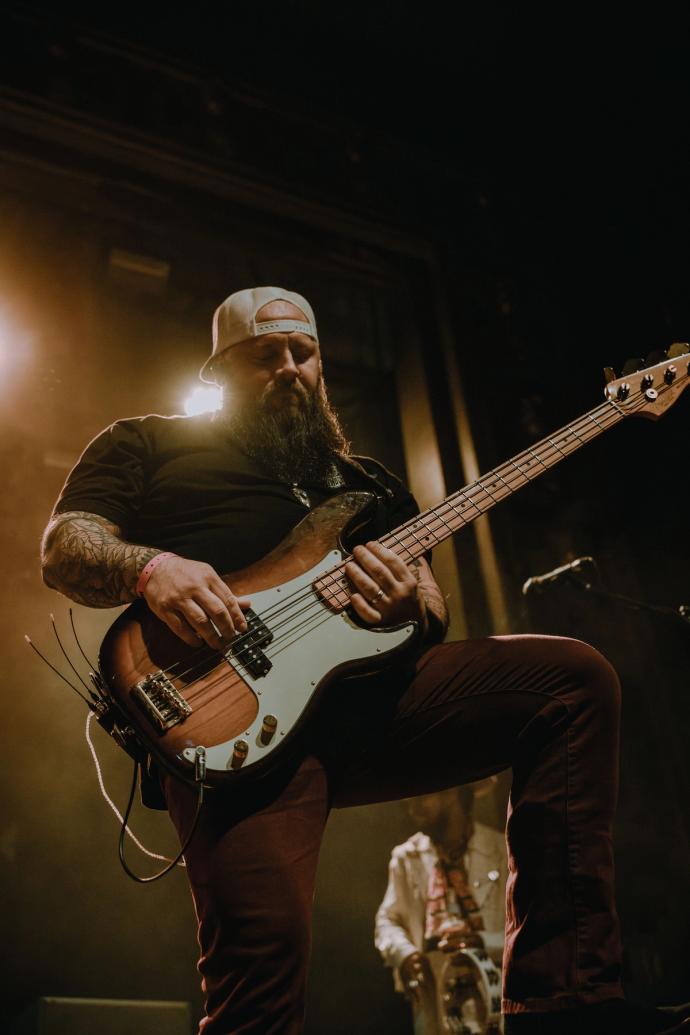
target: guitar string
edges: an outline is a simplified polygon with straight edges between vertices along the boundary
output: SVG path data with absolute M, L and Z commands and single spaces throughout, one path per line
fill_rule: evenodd
M 327 605 L 317 598 L 321 610 L 306 622 L 301 623 L 300 628 L 296 629 L 293 628 L 276 639 L 267 644 L 264 652 L 269 658 L 274 658 L 284 650 L 291 646 L 305 636 L 311 634 L 320 626 L 331 618 L 338 617 L 338 612 L 327 611 Z M 208 683 L 205 683 L 201 691 L 202 693 L 207 690 L 212 689 L 219 684 L 221 684 L 219 692 L 208 697 L 204 702 L 204 707 L 211 703 L 223 694 L 227 692 L 228 684 L 224 681 L 227 674 L 227 670 L 220 673 L 215 679 Z M 613 426 L 614 421 L 612 421 L 603 428 L 599 425 L 596 431 L 591 431 L 590 438 L 596 437 L 605 427 Z M 289 617 L 296 619 L 301 612 L 296 612 Z M 189 683 L 185 691 L 191 702 L 193 698 L 187 693 L 189 685 L 194 685 Z M 460 530 L 466 522 L 462 521 L 456 530 Z M 233 680 L 229 685 L 233 685 L 238 680 Z M 520 476 L 524 478 L 526 476 L 519 471 Z M 514 491 L 511 487 L 509 495 Z M 443 522 L 448 528 L 447 522 Z M 283 621 L 283 625 L 288 624 Z M 327 613 L 323 614 L 324 609 Z M 279 643 L 280 647 L 276 649 Z M 302 610 L 308 610 L 308 608 Z
M 270 644 L 266 646 L 265 652 L 267 656 L 275 657 L 284 650 L 296 643 L 305 635 L 312 632 L 331 618 L 335 618 L 339 614 L 328 610 L 328 606 L 311 591 L 310 586 L 308 594 L 313 602 L 319 603 L 319 612 L 306 622 L 302 623 L 299 629 L 293 629 L 292 632 L 298 632 L 291 641 L 289 639 L 291 632 L 284 633 Z M 574 430 L 574 425 L 584 423 L 588 427 L 589 435 L 584 441 L 589 441 L 597 436 L 618 421 L 621 417 L 627 415 L 622 411 L 613 402 L 612 406 L 613 412 L 608 408 L 608 404 L 605 404 L 597 410 L 604 410 L 610 419 L 607 418 L 604 424 L 599 423 L 592 413 L 587 414 L 572 423 L 562 430 L 565 432 L 568 431 L 575 434 L 581 445 L 581 439 Z M 205 682 L 202 691 L 211 688 L 219 683 L 222 684 L 219 693 L 225 693 L 229 690 L 228 677 L 228 670 L 223 668 L 221 674 L 210 682 Z M 571 454 L 567 452 L 565 454 L 552 438 L 559 438 L 557 433 L 550 437 L 544 440 L 551 448 L 547 450 L 548 452 L 555 451 L 559 452 L 562 457 Z M 506 486 L 507 491 L 506 495 L 511 495 L 515 490 L 510 483 L 500 475 L 500 467 L 496 471 L 490 472 L 489 477 L 495 474 L 499 474 L 499 476 Z M 511 461 L 516 468 L 519 478 L 523 479 L 522 484 L 530 483 L 530 475 L 521 471 L 518 465 Z M 275 610 L 278 613 L 283 612 L 289 606 L 290 596 L 282 601 Z M 294 612 L 290 615 L 293 621 L 301 614 L 310 607 L 311 600 L 305 609 L 304 607 L 300 612 Z M 468 487 L 468 491 L 476 488 L 485 492 L 479 480 Z M 451 499 L 460 496 L 469 496 L 469 492 L 464 494 L 461 490 L 449 497 Z M 456 516 L 460 516 L 460 523 L 454 531 L 459 531 L 463 525 L 469 524 L 462 519 L 460 514 Z M 243 682 L 242 677 L 235 671 L 236 678 L 230 683 Z M 219 695 L 214 693 L 204 704 L 208 704 Z M 185 692 L 195 683 L 201 681 L 198 679 L 188 683 Z M 516 460 L 526 452 L 534 453 L 532 448 L 517 455 Z M 489 492 L 488 494 L 493 503 L 498 501 Z M 592 419 L 596 423 L 597 427 L 595 431 L 591 426 Z M 564 444 L 569 436 L 567 434 L 560 439 Z M 634 408 L 638 409 L 644 404 L 641 400 Z M 449 529 L 448 523 L 441 519 L 441 523 L 446 525 Z M 341 563 L 334 569 L 337 570 L 347 560 Z M 296 591 L 292 596 L 299 596 L 300 591 Z M 413 537 L 418 541 L 418 537 L 414 535 L 414 528 L 412 532 Z M 241 662 L 241 658 L 238 656 L 234 659 Z M 325 609 L 326 611 L 325 617 L 321 617 Z M 397 542 L 401 545 L 400 540 L 395 536 Z M 547 470 L 551 465 L 544 465 Z M 434 510 L 439 508 L 431 508 L 430 513 Z M 504 468 L 508 465 L 505 464 L 500 466 Z M 481 508 L 477 507 L 473 504 L 481 512 Z M 505 495 L 499 498 L 504 499 Z M 198 695 L 194 694 L 194 699 Z M 314 619 L 319 619 L 315 622 L 314 623 Z M 266 615 L 271 614 L 268 611 Z M 287 621 L 281 624 L 287 624 Z M 277 649 L 279 643 L 281 646 Z M 491 485 L 493 488 L 494 481 Z
M 453 531 L 458 531 L 469 522 L 453 505 L 453 501 L 461 501 L 461 508 L 468 504 L 481 514 L 485 513 L 488 507 L 483 508 L 475 503 L 475 499 L 481 500 L 481 495 L 488 496 L 492 501 L 497 501 L 482 483 L 488 481 L 491 476 L 500 476 L 499 471 L 510 463 L 517 468 L 518 475 L 511 483 L 506 479 L 502 479 L 509 487 L 500 499 L 514 492 L 520 487 L 520 479 L 524 479 L 521 484 L 527 484 L 531 479 L 531 473 L 525 473 L 516 462 L 526 457 L 534 447 L 531 447 L 500 467 L 452 494 L 445 500 L 421 513 L 405 526 L 401 526 L 382 537 L 380 541 L 384 544 L 393 540 L 406 552 L 413 556 L 412 552 L 407 543 L 422 545 L 415 531 L 421 525 L 431 532 L 436 542 L 440 541 L 434 533 L 443 526 L 452 527 L 438 511 L 444 508 L 452 513 L 450 521 L 454 518 L 458 521 Z M 620 419 L 621 412 L 615 405 L 612 413 L 608 403 L 604 403 L 594 411 L 585 415 L 562 430 L 564 432 L 572 430 L 576 424 L 587 426 L 590 434 L 584 441 L 589 441 Z M 326 590 L 336 595 L 339 591 L 332 586 L 341 574 L 344 566 L 351 559 L 349 555 L 332 568 L 322 573 L 314 582 L 318 584 L 330 578 L 331 584 Z M 280 614 L 290 603 L 299 590 L 260 615 L 262 619 L 270 619 Z M 612 419 L 607 421 L 605 426 L 590 427 L 594 412 L 598 410 L 609 415 Z M 544 439 L 550 443 L 545 453 L 563 453 L 555 447 L 549 439 Z M 434 525 L 424 523 L 427 515 L 431 517 Z M 570 436 L 566 435 L 560 440 L 564 442 Z M 400 541 L 400 533 L 403 533 L 403 542 Z M 531 461 L 527 461 L 523 466 L 527 467 Z M 436 545 L 432 541 L 428 547 Z
M 269 657 L 274 658 L 284 650 L 291 646 L 305 636 L 311 634 L 320 626 L 331 618 L 338 617 L 339 612 L 334 612 L 331 610 L 327 610 L 327 605 L 323 601 L 316 598 L 320 609 L 318 613 L 313 615 L 307 622 L 301 623 L 300 628 L 290 630 L 267 645 L 264 653 Z M 202 688 L 201 692 L 207 691 L 219 684 L 222 684 L 219 692 L 206 699 L 204 707 L 221 695 L 227 692 L 228 687 L 227 678 L 227 670 L 223 670 L 222 673 L 210 682 L 206 682 Z M 588 438 L 583 441 L 588 441 L 593 438 L 598 436 L 600 432 L 614 425 L 616 422 L 615 418 L 603 425 L 595 421 L 597 425 L 596 430 L 589 428 L 590 433 Z M 551 438 L 547 438 L 552 447 L 553 451 L 557 451 L 563 457 L 570 455 L 569 453 L 565 453 L 553 442 Z M 525 478 L 528 483 L 529 479 L 518 467 L 518 473 L 521 478 Z M 304 609 L 300 612 L 296 612 L 291 615 L 291 619 L 296 619 L 301 612 L 309 608 Z M 459 531 L 468 522 L 462 521 L 455 531 Z M 507 494 L 511 494 L 516 490 L 509 486 Z M 237 681 L 242 682 L 241 677 L 237 676 L 237 680 L 232 680 L 231 685 Z M 186 693 L 193 683 L 189 683 L 185 689 Z M 591 412 L 583 419 L 592 418 Z M 614 409 L 618 415 L 620 412 L 614 404 Z M 497 468 L 492 474 L 499 473 Z M 294 633 L 298 634 L 292 636 L 292 639 L 288 638 Z M 607 409 L 608 414 L 611 415 L 611 411 Z M 448 528 L 447 522 L 442 521 Z M 503 495 L 500 499 L 506 498 Z M 491 497 L 495 502 L 495 497 Z M 279 643 L 280 647 L 276 649 Z M 506 467 L 505 464 L 500 466 Z M 572 426 L 568 427 L 572 430 Z M 557 434 L 553 436 L 557 438 Z M 325 614 L 322 613 L 326 610 Z
M 274 658 L 284 650 L 291 646 L 304 636 L 309 634 L 330 619 L 340 617 L 337 613 L 330 611 L 324 615 L 321 611 L 311 616 L 307 623 L 302 624 L 298 630 L 293 630 L 296 634 L 293 639 L 285 642 L 289 634 L 285 634 L 282 638 L 282 646 L 276 651 L 271 652 Z M 204 707 L 226 693 L 229 688 L 239 682 L 244 682 L 239 674 L 235 672 L 236 679 L 227 680 L 228 670 L 224 668 L 220 675 L 210 682 L 204 684 L 199 693 L 192 696 L 187 694 L 187 698 L 190 703 L 204 692 L 222 683 L 219 692 L 207 698 L 203 703 Z
M 448 523 L 437 511 L 443 508 L 452 511 L 451 522 L 454 516 L 459 522 L 453 530 L 458 531 L 469 522 L 453 506 L 453 501 L 461 501 L 461 507 L 468 503 L 481 514 L 489 508 L 482 509 L 473 502 L 475 498 L 481 499 L 481 495 L 491 495 L 481 483 L 489 479 L 491 475 L 496 475 L 501 468 L 526 458 L 530 450 L 526 449 L 510 461 L 493 471 L 450 495 L 440 503 L 422 512 L 405 525 L 391 531 L 381 538 L 382 543 L 394 541 L 406 552 L 413 555 L 407 543 L 419 543 L 419 538 L 414 532 L 421 524 L 434 534 L 434 538 L 438 541 L 435 532 L 444 525 L 448 528 Z M 615 417 L 608 404 L 604 403 L 594 411 L 578 419 L 573 424 L 590 425 L 590 438 L 596 437 L 602 430 L 599 426 L 595 429 L 591 428 L 591 414 L 600 410 L 611 415 L 613 419 L 607 423 L 607 427 L 620 419 L 620 411 L 615 409 Z M 334 582 L 344 566 L 352 558 L 348 556 L 323 573 L 314 582 L 320 583 L 329 578 Z M 261 615 L 262 619 L 271 619 L 284 610 L 291 600 L 289 596 Z M 510 489 L 511 494 L 521 486 L 517 483 L 522 477 L 524 485 L 531 480 L 530 475 L 521 469 L 517 464 L 518 476 L 514 479 Z M 428 515 L 435 524 L 435 528 L 425 524 L 425 520 Z M 551 444 L 548 452 L 559 452 Z M 332 585 L 325 589 L 334 591 Z M 568 426 L 561 431 L 567 430 L 572 426 Z M 523 465 L 527 467 L 531 460 Z M 404 541 L 400 542 L 401 533 Z M 429 543 L 430 548 L 435 543 Z
M 277 605 L 257 616 L 263 621 L 270 620 L 272 615 L 279 616 L 289 609 L 289 613 L 282 623 L 273 624 L 272 632 L 277 631 L 284 625 L 294 620 L 296 614 L 294 611 L 294 604 L 306 600 L 306 609 L 316 604 L 320 607 L 324 606 L 328 607 L 328 603 L 323 601 L 323 599 L 316 596 L 311 584 L 307 587 L 302 587 L 286 597 Z M 483 492 L 495 501 L 497 497 L 492 497 L 483 487 L 479 480 L 453 494 L 435 508 L 430 508 L 421 514 L 411 523 L 415 525 L 423 523 L 424 514 L 431 514 L 436 518 L 434 511 L 441 507 L 446 506 L 453 511 L 453 515 L 460 520 L 454 531 L 459 531 L 463 526 L 468 524 L 463 515 L 459 514 L 452 506 L 450 500 L 463 496 L 466 498 L 463 502 L 463 507 L 467 501 L 476 510 L 481 514 L 485 512 L 480 506 L 473 502 L 472 497 L 476 495 L 476 490 Z M 592 413 L 589 413 L 575 423 L 585 423 L 588 428 L 589 434 L 585 441 L 588 441 L 597 436 L 620 419 L 621 411 L 615 406 L 613 412 L 608 407 L 606 403 L 597 409 L 603 409 L 612 418 L 603 426 L 597 422 L 596 427 L 592 429 L 591 425 Z M 507 461 L 517 467 L 518 474 L 517 481 L 524 479 L 521 483 L 516 486 L 514 477 L 512 482 L 506 479 L 502 479 L 508 486 L 504 495 L 498 498 L 501 500 L 507 496 L 514 493 L 517 489 L 531 480 L 529 475 L 524 472 L 515 462 L 532 450 L 530 449 L 524 451 L 511 461 Z M 239 639 L 238 650 L 233 653 L 233 659 L 242 663 L 242 653 L 251 649 L 252 645 L 250 638 L 250 634 L 244 634 Z M 175 663 L 166 670 L 166 674 L 176 679 L 184 679 L 193 672 L 195 667 L 202 663 L 201 660 L 181 673 L 173 673 L 173 669 L 183 662 Z M 315 584 L 321 582 L 329 576 L 331 576 L 331 581 L 334 582 L 334 573 L 340 573 L 350 558 L 347 557 L 332 569 L 322 574 L 318 579 L 314 580 Z M 438 523 L 437 528 L 441 527 L 442 524 L 450 527 L 448 522 L 441 518 L 437 518 Z M 399 545 L 410 553 L 412 552 L 396 536 Z M 560 452 L 552 443 L 551 447 L 548 451 L 553 453 Z M 333 590 L 332 586 L 326 588 L 335 595 L 341 590 Z M 275 635 L 272 644 L 274 647 L 280 640 L 280 636 L 276 640 Z M 202 653 L 209 649 L 208 647 L 201 647 L 198 653 Z M 485 479 L 498 472 L 500 468 L 495 469 L 497 470 L 484 477 Z M 268 655 L 271 645 L 265 645 L 267 648 L 264 652 Z M 434 531 L 429 525 L 425 525 L 435 536 Z M 245 636 L 248 641 L 245 646 L 242 641 Z M 223 657 L 225 652 L 219 651 L 218 654 Z M 418 539 L 413 532 L 411 534 L 413 539 Z M 551 438 L 543 440 L 551 443 Z M 386 535 L 381 541 L 385 543 Z M 572 431 L 572 424 L 568 426 Z M 402 526 L 402 530 L 405 531 L 405 526 Z M 506 467 L 507 463 L 500 466 Z M 304 608 L 298 613 L 303 613 Z M 191 681 L 187 686 L 191 686 Z M 637 409 L 643 402 L 636 407 Z M 571 455 L 567 453 L 564 455 Z
M 283 644 L 283 646 L 272 656 L 275 656 L 291 646 L 305 635 L 312 633 L 320 626 L 330 619 L 338 617 L 335 613 L 329 612 L 322 617 L 318 615 L 311 618 L 311 627 L 298 634 L 293 640 Z M 203 705 L 205 707 L 222 696 L 226 694 L 229 687 L 235 685 L 235 680 L 228 684 L 225 682 L 223 676 L 219 676 L 210 684 L 205 685 L 204 689 L 211 689 L 219 684 L 221 684 L 217 693 L 213 694 L 204 700 Z M 249 692 L 253 694 L 256 692 L 250 689 Z M 238 677 L 239 683 L 243 681 Z M 260 701 L 257 710 L 260 708 Z
M 216 694 L 206 698 L 204 706 L 210 703 L 234 685 L 248 682 L 233 668 L 232 660 L 228 659 L 229 669 L 224 666 L 222 662 L 217 665 L 205 675 L 209 676 L 218 669 L 218 674 L 211 679 L 206 679 L 202 676 L 184 686 L 186 700 L 191 704 L 201 695 L 219 684 L 222 684 L 220 694 Z M 339 617 L 338 613 L 327 611 L 324 617 L 321 609 L 313 613 L 306 622 L 300 623 L 299 629 L 292 628 L 291 632 L 297 634 L 292 641 L 285 642 L 291 633 L 284 633 L 281 639 L 282 646 L 277 650 L 272 650 L 271 656 L 275 657 L 290 645 L 311 632 L 329 618 Z M 202 684 L 196 691 L 198 683 Z M 194 688 L 191 694 L 189 688 Z
M 188 693 L 189 686 L 195 686 L 194 682 L 185 687 L 185 698 L 190 705 L 200 696 L 215 687 L 219 687 L 219 692 L 206 697 L 203 703 L 204 708 L 225 694 L 232 687 L 240 683 L 247 685 L 239 673 L 233 670 L 231 664 L 230 671 L 219 664 L 220 673 L 211 680 L 205 683 L 192 694 Z M 284 635 L 282 639 L 282 646 L 276 651 L 272 652 L 273 659 L 304 636 L 309 634 L 329 619 L 339 617 L 335 612 L 327 612 L 324 616 L 322 612 L 314 613 L 307 622 L 302 624 L 298 630 L 292 630 L 298 634 L 291 641 L 286 639 L 289 634 Z M 195 684 L 201 681 L 196 679 Z M 250 689 L 251 694 L 256 692 Z
M 488 479 L 493 475 L 498 475 L 506 486 L 505 493 L 501 496 L 492 495 L 480 484 L 480 480 L 469 485 L 464 491 L 460 490 L 449 497 L 435 508 L 431 508 L 427 511 L 419 515 L 413 523 L 414 525 L 421 524 L 425 513 L 431 514 L 438 520 L 437 529 L 443 525 L 450 528 L 449 522 L 433 512 L 447 504 L 453 512 L 455 517 L 459 519 L 459 523 L 453 531 L 458 531 L 468 523 L 463 516 L 457 513 L 449 501 L 460 496 L 465 496 L 472 506 L 481 513 L 485 512 L 472 501 L 472 496 L 476 495 L 477 489 L 489 496 L 493 503 L 501 500 L 508 495 L 513 494 L 520 485 L 515 485 L 516 479 L 509 480 L 502 477 L 499 473 L 501 469 L 506 467 L 508 463 L 512 463 L 518 471 L 517 481 L 522 480 L 522 484 L 527 484 L 531 480 L 529 475 L 522 471 L 516 461 L 528 453 L 533 453 L 533 447 L 530 447 L 511 461 L 510 460 L 483 478 Z M 328 608 L 328 603 L 314 594 L 311 583 L 309 587 L 303 587 L 288 596 L 272 609 L 268 609 L 259 616 L 262 620 L 269 619 L 272 614 L 279 615 L 289 609 L 289 615 L 283 622 L 273 626 L 272 631 L 277 631 L 287 624 L 293 621 L 316 603 L 320 609 L 324 607 Z M 585 424 L 590 434 L 584 441 L 589 441 L 620 420 L 622 413 L 614 403 L 613 412 L 609 407 L 609 403 L 605 403 L 594 411 L 587 414 L 562 430 L 569 433 L 561 436 L 560 441 L 567 448 L 566 441 L 570 436 L 570 432 L 575 433 L 581 443 L 582 441 L 574 430 L 574 424 Z M 561 458 L 571 454 L 559 448 L 553 440 L 558 438 L 558 432 L 542 441 L 550 445 L 545 453 L 559 453 Z M 183 680 L 194 671 L 195 665 L 181 673 L 173 674 L 172 670 L 178 662 L 165 672 L 173 678 Z M 264 652 L 268 657 L 276 653 L 276 648 L 283 638 L 279 636 L 264 648 Z M 590 423 L 594 420 L 593 412 L 604 411 L 608 416 L 606 423 L 602 424 L 595 420 L 596 427 L 592 428 Z M 333 572 L 341 571 L 349 558 L 342 561 L 329 572 L 323 573 L 315 582 L 320 582 Z M 239 650 L 228 661 L 234 660 L 242 664 L 242 651 L 251 649 L 251 642 L 244 649 L 240 638 Z M 294 604 L 306 600 L 305 606 L 298 611 L 294 610 Z M 399 545 L 411 552 L 396 535 L 395 537 Z M 409 534 L 418 542 L 419 540 L 412 530 Z M 186 684 L 186 690 L 194 684 L 194 680 Z M 645 403 L 641 401 L 636 404 L 635 410 Z M 426 526 L 433 534 L 434 530 L 430 526 Z M 335 615 L 340 613 L 331 611 L 330 614 Z M 388 537 L 381 537 L 383 542 Z M 405 525 L 401 529 L 405 532 Z M 495 481 L 490 486 L 494 487 Z
M 205 674 L 184 685 L 186 699 L 191 702 L 194 698 L 189 692 L 190 687 L 194 687 L 196 683 L 204 681 L 200 691 L 203 692 L 228 675 L 228 669 L 223 665 L 223 661 L 228 663 L 232 672 L 233 662 L 239 660 L 234 657 L 226 657 L 221 655 L 223 659 Z M 328 617 L 338 617 L 340 613 L 328 609 L 318 598 L 314 596 L 314 601 L 319 604 L 318 608 L 312 608 L 308 605 L 292 615 L 293 621 L 300 617 L 303 613 L 311 609 L 313 613 L 311 618 L 300 623 L 300 632 L 308 632 L 306 625 L 315 617 L 320 617 L 325 609 Z M 277 639 L 271 640 L 271 658 L 284 649 L 277 650 L 273 649 L 295 630 L 294 628 L 285 632 Z M 207 682 L 206 677 L 216 670 L 220 668 L 220 674 L 213 680 Z M 175 679 L 180 679 L 180 676 L 174 676 Z M 285 621 L 283 625 L 289 624 Z M 238 674 L 240 680 L 242 675 Z M 268 652 L 264 648 L 264 653 Z M 246 669 L 246 665 L 242 666 Z

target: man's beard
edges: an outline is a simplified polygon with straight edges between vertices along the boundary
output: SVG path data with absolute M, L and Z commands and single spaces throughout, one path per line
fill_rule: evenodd
M 219 416 L 225 428 L 242 450 L 278 481 L 290 484 L 335 487 L 338 483 L 336 459 L 349 453 L 349 447 L 338 418 L 328 399 L 322 378 L 313 391 L 308 391 L 299 381 L 289 388 L 271 388 L 256 401 L 248 402 L 231 412 L 224 409 Z M 233 407 L 230 388 L 230 406 Z M 296 401 L 290 404 L 288 397 Z

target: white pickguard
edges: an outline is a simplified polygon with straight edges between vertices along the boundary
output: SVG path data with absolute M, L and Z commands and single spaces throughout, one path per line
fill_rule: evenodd
M 255 721 L 239 735 L 248 744 L 248 754 L 242 766 L 243 771 L 270 754 L 290 732 L 298 721 L 322 680 L 331 670 L 344 663 L 370 658 L 383 659 L 413 637 L 416 627 L 414 621 L 391 629 L 370 629 L 356 624 L 345 612 L 332 613 L 310 586 L 321 574 L 342 560 L 345 554 L 335 548 L 309 571 L 277 587 L 251 594 L 251 608 L 260 617 L 267 616 L 266 623 L 276 640 L 262 649 L 273 665 L 265 676 L 252 677 L 236 659 L 229 662 L 256 694 L 259 708 Z M 228 741 L 206 748 L 206 771 L 231 772 L 230 765 L 237 736 Z M 275 715 L 279 721 L 276 733 L 268 745 L 262 744 L 260 734 L 265 714 Z M 191 747 L 181 754 L 189 763 L 194 761 L 195 751 Z M 299 594 L 300 604 L 289 609 L 288 598 L 294 599 Z M 270 615 L 281 609 L 272 630 Z

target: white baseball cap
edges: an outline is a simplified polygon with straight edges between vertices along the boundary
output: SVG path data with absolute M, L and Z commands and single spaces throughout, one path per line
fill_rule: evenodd
M 208 383 L 215 383 L 212 374 L 212 365 L 218 355 L 236 344 L 259 335 L 274 332 L 298 332 L 306 334 L 318 341 L 315 317 L 309 302 L 301 295 L 276 287 L 257 287 L 238 291 L 229 296 L 215 311 L 212 326 L 212 354 L 200 370 L 200 379 Z M 300 309 L 307 318 L 303 321 L 292 319 L 256 320 L 256 314 L 264 305 L 275 300 L 281 300 L 291 303 Z

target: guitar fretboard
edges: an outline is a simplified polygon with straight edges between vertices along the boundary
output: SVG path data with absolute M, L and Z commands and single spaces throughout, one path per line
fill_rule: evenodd
M 471 523 L 496 505 L 619 422 L 626 415 L 611 401 L 607 401 L 519 454 L 389 533 L 380 539 L 381 544 L 399 555 L 407 564 Z M 314 589 L 334 611 L 342 610 L 349 604 L 350 592 L 344 569 L 349 557 L 323 575 L 314 583 Z

